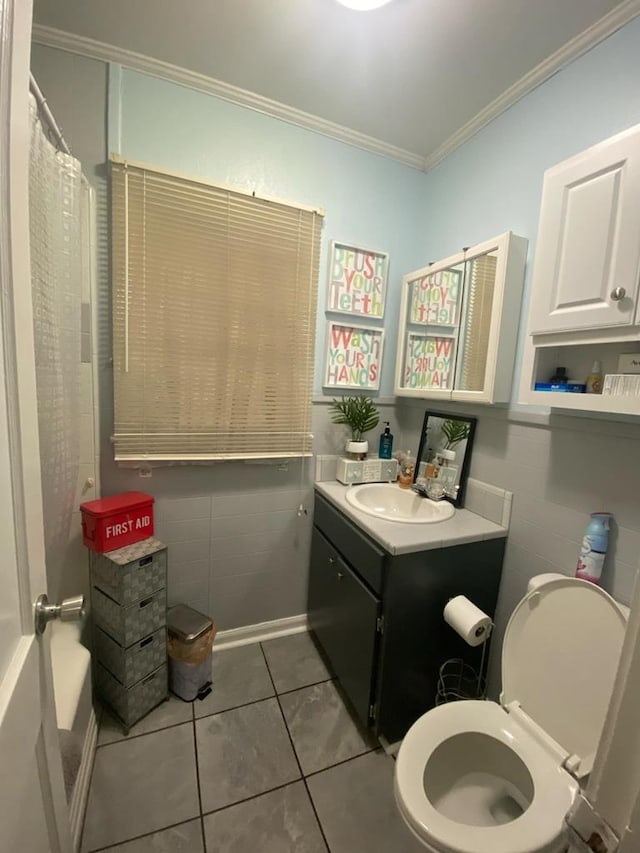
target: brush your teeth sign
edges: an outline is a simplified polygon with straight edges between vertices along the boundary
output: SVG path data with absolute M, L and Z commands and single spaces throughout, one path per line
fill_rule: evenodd
M 384 333 L 382 329 L 329 322 L 324 386 L 359 389 L 376 390 L 379 386 Z
M 438 325 L 453 326 L 457 324 L 461 287 L 461 271 L 454 269 L 447 269 L 438 272 L 426 275 L 411 282 L 411 297 L 409 319 L 410 323 L 425 325 Z
M 328 311 L 379 319 L 384 315 L 388 262 L 388 254 L 333 241 L 331 245 L 329 264 Z

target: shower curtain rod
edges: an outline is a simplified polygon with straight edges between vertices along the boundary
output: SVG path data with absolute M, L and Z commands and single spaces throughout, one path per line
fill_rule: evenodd
M 72 154 L 48 105 L 47 101 L 39 87 L 32 73 L 30 75 L 30 89 L 36 100 L 39 112 L 46 122 L 50 131 L 53 135 L 57 145 L 65 154 Z

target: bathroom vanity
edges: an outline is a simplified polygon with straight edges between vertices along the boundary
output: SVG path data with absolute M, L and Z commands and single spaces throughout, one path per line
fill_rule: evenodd
M 478 669 L 482 650 L 470 647 L 443 621 L 443 609 L 449 599 L 462 593 L 492 617 L 495 609 L 502 567 L 506 529 L 466 510 L 457 508 L 454 518 L 434 524 L 401 524 L 368 516 L 348 504 L 345 497 L 348 488 L 334 481 L 316 484 L 308 605 L 310 626 L 356 714 L 375 734 L 393 742 L 401 739 L 411 724 L 435 703 L 439 667 L 450 658 L 461 658 Z

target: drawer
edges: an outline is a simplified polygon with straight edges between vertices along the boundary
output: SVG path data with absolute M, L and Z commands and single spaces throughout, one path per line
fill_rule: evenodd
M 127 648 L 122 647 L 100 628 L 95 627 L 93 634 L 93 652 L 96 659 L 102 664 L 126 687 L 131 686 L 166 662 L 167 658 L 166 643 L 166 631 L 164 627 Z
M 124 647 L 128 647 L 148 636 L 166 625 L 166 591 L 162 589 L 128 606 L 122 606 L 94 586 L 91 591 L 92 613 L 94 625 L 100 628 L 119 644 Z
M 166 586 L 167 554 L 166 547 L 156 540 L 150 539 L 107 554 L 90 553 L 91 583 L 119 604 L 127 605 L 135 602 Z
M 314 523 L 372 589 L 376 592 L 380 593 L 382 589 L 382 584 L 385 554 L 365 536 L 346 518 L 320 495 L 316 492 L 314 511 Z
M 129 727 L 139 720 L 166 698 L 168 694 L 168 686 L 167 667 L 166 663 L 130 687 L 126 688 L 100 663 L 96 662 L 95 684 L 98 696 L 111 708 L 125 725 Z

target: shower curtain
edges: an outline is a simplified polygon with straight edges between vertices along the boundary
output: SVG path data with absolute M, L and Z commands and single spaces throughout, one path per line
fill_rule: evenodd
M 57 150 L 48 138 L 39 117 L 35 99 L 31 96 L 31 134 L 29 196 L 31 268 L 37 392 L 45 542 L 50 594 L 57 597 L 75 500 L 79 469 L 80 333 L 82 267 L 80 201 L 81 197 L 81 165 L 73 157 Z

